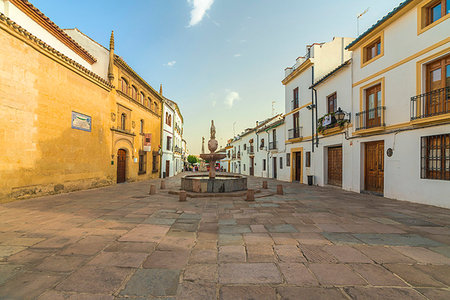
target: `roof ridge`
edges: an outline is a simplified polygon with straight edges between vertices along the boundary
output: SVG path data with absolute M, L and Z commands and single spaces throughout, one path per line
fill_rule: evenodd
M 95 79 L 110 88 L 114 87 L 107 81 L 100 76 L 84 67 L 79 63 L 62 53 L 35 36 L 3 14 L 4 13 L 0 13 L 0 22 L 4 23 L 7 26 L 13 29 L 13 30 L 48 52 L 58 57 L 73 66 L 87 75 Z

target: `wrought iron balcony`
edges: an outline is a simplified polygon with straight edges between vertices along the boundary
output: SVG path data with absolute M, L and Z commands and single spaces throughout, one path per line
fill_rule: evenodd
M 356 131 L 366 129 L 378 127 L 384 127 L 385 125 L 385 113 L 386 107 L 384 106 L 380 106 L 375 108 L 356 113 Z
M 275 141 L 271 142 L 269 142 L 269 150 L 273 150 L 277 149 L 277 142 Z
M 450 86 L 446 87 L 412 97 L 411 98 L 411 120 L 413 120 L 435 116 L 443 114 L 450 113 Z
M 298 138 L 302 137 L 302 127 L 298 127 L 290 129 L 288 131 L 288 139 L 291 139 Z

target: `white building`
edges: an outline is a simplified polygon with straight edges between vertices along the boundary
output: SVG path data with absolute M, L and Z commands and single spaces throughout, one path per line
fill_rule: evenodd
M 184 166 L 184 162 L 182 158 L 183 152 L 182 139 L 183 129 L 183 119 L 177 103 L 167 98 L 163 97 L 164 101 L 163 103 L 162 146 L 162 161 L 161 178 L 170 177 L 176 175 L 182 171 Z M 159 93 L 162 95 L 162 86 Z M 188 156 L 185 154 L 186 160 Z
M 327 43 L 308 47 L 308 56 L 299 60 L 293 68 L 288 68 L 283 82 L 286 90 L 286 111 L 285 120 L 287 132 L 286 150 L 291 159 L 290 180 L 305 183 L 308 175 L 314 176 L 314 184 L 341 186 L 345 189 L 357 192 L 375 193 L 386 197 L 446 207 L 450 207 L 449 195 L 450 191 L 450 104 L 448 96 L 450 92 L 450 47 L 448 10 L 431 10 L 436 7 L 447 5 L 445 1 L 415 1 L 409 0 L 402 3 L 355 40 L 336 38 L 330 43 L 338 43 L 339 47 L 329 47 L 329 52 L 325 55 Z M 315 50 L 321 48 L 323 56 Z M 347 45 L 343 51 L 341 45 Z
M 314 90 L 310 88 L 314 83 L 351 58 L 351 52 L 344 49 L 353 38 L 336 37 L 332 41 L 325 43 L 315 43 L 306 47 L 306 56 L 297 58 L 295 66 L 285 69 L 285 77 L 282 82 L 285 86 L 285 104 L 286 152 L 286 158 L 289 162 L 290 168 L 290 181 L 295 181 L 306 184 L 308 175 L 310 175 L 310 161 L 314 150 L 312 146 L 313 138 L 316 134 L 316 121 L 319 117 L 318 111 L 313 108 L 317 105 L 313 102 L 315 95 Z

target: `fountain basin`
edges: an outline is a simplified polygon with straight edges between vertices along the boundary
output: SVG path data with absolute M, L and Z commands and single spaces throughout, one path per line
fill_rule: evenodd
M 181 189 L 187 191 L 201 193 L 226 193 L 238 191 L 242 191 L 247 189 L 247 178 L 243 176 L 237 175 L 218 175 L 214 178 L 210 179 L 208 175 L 188 175 L 181 178 Z

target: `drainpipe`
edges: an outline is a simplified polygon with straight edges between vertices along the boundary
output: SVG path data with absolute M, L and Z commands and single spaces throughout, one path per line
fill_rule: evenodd
M 162 98 L 161 104 L 160 123 L 161 128 L 160 137 L 160 146 L 161 154 L 159 160 L 160 160 L 159 177 L 160 179 L 162 176 L 162 162 L 163 154 L 163 131 L 164 133 L 163 126 L 164 128 L 163 120 L 162 116 L 163 116 L 165 101 L 161 94 L 161 100 Z M 159 148 L 158 151 L 159 153 Z
M 314 126 L 314 108 L 315 110 L 314 101 L 314 92 L 315 91 L 311 90 L 312 102 L 312 106 L 311 110 L 312 116 L 312 129 L 311 127 L 312 133 L 312 152 L 314 152 L 314 133 L 315 135 Z M 315 84 L 314 83 L 314 66 L 312 66 L 312 80 L 311 85 Z M 316 112 L 317 114 L 317 111 Z
M 317 128 L 318 112 L 318 108 L 317 90 L 313 88 L 311 89 L 314 91 L 315 97 L 315 106 L 314 104 L 315 112 L 315 116 L 316 120 L 315 124 L 316 140 L 316 146 L 318 149 L 319 141 L 318 132 Z

